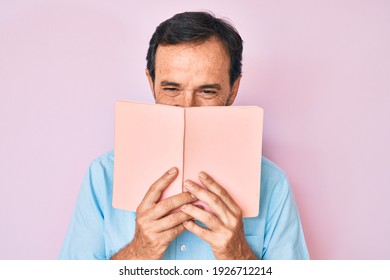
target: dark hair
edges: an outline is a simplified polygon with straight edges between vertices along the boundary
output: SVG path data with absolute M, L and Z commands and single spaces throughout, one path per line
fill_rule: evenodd
M 235 28 L 225 20 L 217 18 L 210 13 L 202 12 L 183 12 L 175 15 L 171 18 L 161 23 L 156 29 L 149 43 L 149 47 L 146 58 L 147 60 L 147 68 L 154 84 L 155 77 L 155 62 L 158 45 L 172 45 L 190 42 L 202 43 L 212 37 L 218 38 L 224 45 L 230 57 L 230 86 L 232 86 L 236 80 L 241 75 L 242 67 L 242 61 L 243 41 Z

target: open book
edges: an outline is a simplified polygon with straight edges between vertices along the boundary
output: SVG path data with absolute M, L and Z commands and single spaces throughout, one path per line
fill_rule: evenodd
M 179 171 L 178 177 L 164 192 L 162 199 L 182 192 L 184 180 L 189 179 L 202 186 L 198 178 L 198 173 L 202 171 L 206 172 L 224 187 L 243 212 L 243 217 L 253 217 L 259 214 L 261 164 L 262 146 L 263 109 L 256 106 L 209 106 L 185 108 L 165 105 L 141 103 L 126 101 L 118 101 L 115 110 L 114 176 L 113 187 L 113 207 L 131 211 L 135 211 L 142 200 L 149 187 L 171 167 L 177 167 Z

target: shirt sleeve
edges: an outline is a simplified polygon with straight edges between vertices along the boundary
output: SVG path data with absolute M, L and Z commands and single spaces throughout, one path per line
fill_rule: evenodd
M 59 257 L 61 259 L 82 259 L 86 260 L 93 259 L 106 259 L 106 256 L 104 240 L 104 210 L 102 204 L 104 193 L 104 174 L 102 166 L 96 161 L 91 164 L 91 165 L 84 178 L 79 194 L 76 205 L 66 237 L 61 251 Z
M 264 240 L 263 259 L 309 259 L 309 256 L 296 203 L 290 186 L 286 176 L 283 176 L 273 190 L 271 195 L 266 224 Z

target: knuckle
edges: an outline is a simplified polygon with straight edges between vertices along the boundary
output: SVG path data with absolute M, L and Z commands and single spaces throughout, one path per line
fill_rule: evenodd
M 143 215 L 137 215 L 135 219 L 137 224 L 142 224 L 143 218 L 144 220 Z
M 163 200 L 165 201 L 161 201 L 158 205 L 161 210 L 165 212 L 167 212 L 173 209 L 173 207 L 172 203 L 168 200 Z
M 233 219 L 231 222 L 231 227 L 233 228 L 237 228 L 240 224 L 238 220 Z
M 142 205 L 139 205 L 136 209 L 136 213 L 139 215 L 143 210 L 143 209 Z
M 220 204 L 220 198 L 216 195 L 211 195 L 210 198 L 213 204 L 218 205 Z
M 214 215 L 210 214 L 209 213 L 206 217 L 206 220 L 208 224 L 212 225 L 216 223 L 216 217 Z
M 168 239 L 173 239 L 182 232 L 181 227 L 177 226 L 178 227 L 174 227 L 171 231 L 170 238 Z
M 148 223 L 144 221 L 147 220 L 143 217 L 137 217 L 136 220 L 136 224 L 139 229 L 143 229 L 144 225 L 148 224 Z
M 203 191 L 202 190 L 202 189 L 199 185 L 195 184 L 192 184 L 192 186 L 195 192 Z
M 159 184 L 157 180 L 155 183 L 154 183 L 150 186 L 150 190 L 151 192 L 155 192 L 159 190 Z
M 215 182 L 209 175 L 205 180 L 206 183 L 210 185 L 216 184 L 215 183 Z
M 236 216 L 240 218 L 241 220 L 243 213 L 242 215 L 242 210 L 241 209 L 237 207 L 235 210 L 235 212 Z
M 153 236 L 153 231 L 150 229 L 145 229 L 142 231 L 144 236 L 150 237 Z
M 209 234 L 208 230 L 202 227 L 199 229 L 199 235 L 203 237 L 208 235 Z
M 159 184 L 160 185 L 164 186 L 168 184 L 170 181 L 170 177 L 169 179 L 168 175 L 165 175 L 158 180 Z
M 178 223 L 182 223 L 186 221 L 187 221 L 192 218 L 191 216 L 185 213 L 180 211 L 179 213 L 178 211 L 177 217 L 177 221 Z
M 147 213 L 150 211 L 150 205 L 149 207 L 145 201 L 142 201 L 138 206 L 136 209 L 136 211 L 137 217 L 143 216 L 148 214 Z
M 150 191 L 160 191 L 171 182 L 174 178 L 173 178 L 167 173 L 165 173 L 165 174 L 152 184 L 150 188 Z
M 172 214 L 167 217 L 168 219 L 168 223 L 170 224 L 174 224 L 178 223 L 178 219 L 177 215 L 173 214 Z
M 181 196 L 180 202 L 183 204 L 191 202 L 195 199 L 194 198 L 191 193 L 187 192 L 183 192 L 185 193 L 182 193 L 182 198 Z
M 227 191 L 223 188 L 219 188 L 219 191 L 218 189 L 217 194 L 221 197 L 228 197 L 228 195 Z
M 241 219 L 239 219 L 232 217 L 234 218 L 229 219 L 230 223 L 230 227 L 228 228 L 235 229 L 242 227 L 243 224 Z
M 182 232 L 181 227 L 178 226 L 174 228 L 174 236 L 176 236 L 180 234 Z

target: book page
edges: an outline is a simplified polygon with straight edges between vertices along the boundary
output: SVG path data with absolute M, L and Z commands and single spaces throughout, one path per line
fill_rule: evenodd
M 176 179 L 168 188 L 164 193 L 162 198 L 182 192 L 183 139 L 184 135 L 184 112 L 183 108 L 165 105 L 147 104 L 124 101 L 120 101 L 116 103 L 115 118 L 114 170 L 114 180 L 113 207 L 133 211 L 138 207 L 150 186 L 170 168 L 175 167 L 179 168 L 179 173 Z
M 197 175 L 201 171 L 205 171 L 227 190 L 230 195 L 243 211 L 243 217 L 253 217 L 258 215 L 260 196 L 260 184 L 262 144 L 263 109 L 253 106 L 232 106 L 228 107 L 218 106 L 186 108 L 185 156 L 184 169 L 184 180 L 189 179 L 201 185 Z

